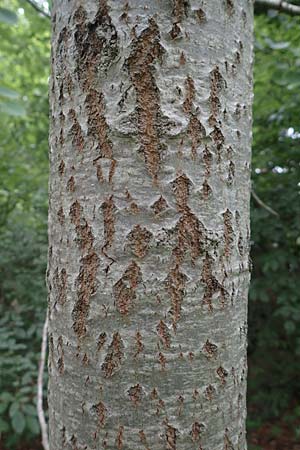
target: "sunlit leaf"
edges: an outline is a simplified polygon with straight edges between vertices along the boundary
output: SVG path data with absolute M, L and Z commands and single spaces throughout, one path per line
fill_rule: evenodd
M 14 99 L 18 98 L 20 94 L 17 92 L 9 88 L 2 86 L 0 86 L 0 96 L 2 96 L 8 98 Z
M 15 102 L 1 102 L 0 105 L 0 112 L 6 113 L 6 114 L 14 116 L 24 116 L 26 113 L 26 111 L 23 105 L 19 103 Z

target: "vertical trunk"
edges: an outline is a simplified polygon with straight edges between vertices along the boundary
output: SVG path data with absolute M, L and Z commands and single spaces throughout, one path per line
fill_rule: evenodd
M 114 450 L 245 450 L 245 407 L 247 294 L 249 279 L 249 182 L 251 118 L 252 1 L 248 0 L 216 0 L 212 1 L 180 0 L 55 0 L 53 9 L 52 81 L 50 88 L 52 123 L 50 136 L 51 158 L 49 232 L 50 243 L 48 277 L 50 300 L 49 408 L 51 450 L 109 449 Z

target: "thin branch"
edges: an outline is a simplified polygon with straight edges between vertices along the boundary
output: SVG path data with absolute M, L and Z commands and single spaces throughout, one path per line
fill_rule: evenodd
M 300 15 L 300 6 L 292 4 L 288 2 L 281 0 L 255 0 L 255 3 L 265 6 L 271 9 L 273 9 L 292 15 Z
M 48 311 L 47 313 L 43 329 L 42 337 L 41 354 L 40 358 L 38 374 L 37 391 L 37 409 L 38 417 L 40 425 L 42 438 L 42 444 L 45 450 L 49 450 L 49 445 L 47 427 L 43 407 L 43 378 L 47 345 L 48 321 Z
M 45 17 L 49 19 L 51 18 L 51 15 L 49 14 L 35 3 L 35 1 L 31 0 L 25 0 L 27 3 L 31 5 L 34 9 Z
M 252 188 L 251 191 L 251 193 L 253 197 L 258 204 L 260 206 L 267 210 L 270 214 L 275 215 L 277 217 L 279 217 L 279 213 L 278 213 L 269 206 L 263 202 L 260 198 L 255 192 Z

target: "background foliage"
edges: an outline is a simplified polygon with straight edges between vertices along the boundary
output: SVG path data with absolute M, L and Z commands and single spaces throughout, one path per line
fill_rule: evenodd
M 48 105 L 47 98 L 50 44 L 50 22 L 24 0 L 9 0 L 1 2 L 0 15 L 0 118 L 2 126 L 0 130 L 0 396 L 0 443 L 13 450 L 22 442 L 34 439 L 39 433 L 36 415 L 36 383 L 42 325 L 45 317 L 46 293 L 44 280 L 46 264 L 47 178 L 48 169 L 47 152 Z M 249 318 L 249 430 L 256 430 L 266 421 L 276 417 L 296 424 L 300 414 L 299 400 L 300 384 L 299 372 L 300 338 L 300 201 L 300 127 L 299 116 L 300 94 L 300 19 L 276 13 L 257 10 L 256 20 L 256 39 L 253 164 L 253 189 L 260 199 L 277 212 L 278 216 L 271 214 L 252 198 L 252 258 L 254 267 L 250 295 Z M 300 428 L 294 427 L 295 439 L 300 436 Z

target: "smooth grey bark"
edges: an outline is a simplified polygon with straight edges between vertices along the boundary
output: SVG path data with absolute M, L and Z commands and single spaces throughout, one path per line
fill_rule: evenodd
M 51 172 L 50 183 L 48 283 L 49 287 L 49 405 L 51 450 L 111 449 L 116 450 L 245 450 L 247 293 L 249 281 L 249 218 L 252 76 L 252 2 L 247 0 L 177 0 L 171 1 L 147 0 L 55 0 L 53 8 L 52 73 L 50 89 L 51 118 L 50 145 Z

